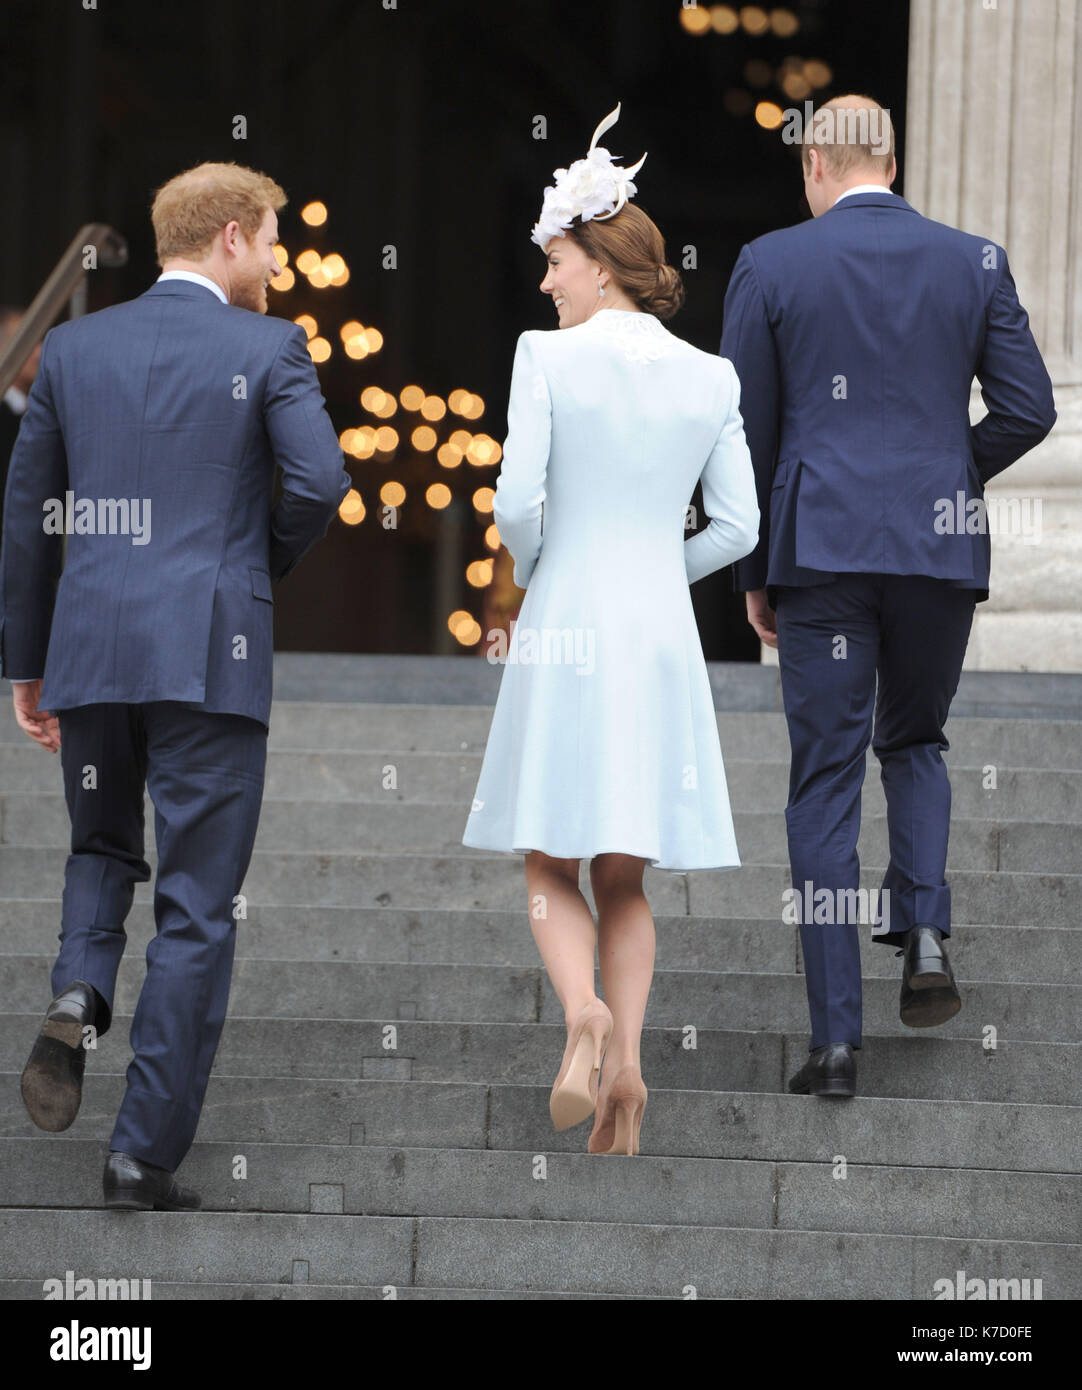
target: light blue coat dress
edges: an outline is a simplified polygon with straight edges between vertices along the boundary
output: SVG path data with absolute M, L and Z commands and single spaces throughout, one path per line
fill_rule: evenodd
M 688 585 L 752 552 L 758 541 L 759 514 L 753 473 L 739 409 L 739 382 L 731 363 L 682 341 L 647 313 L 603 308 L 574 328 L 522 332 L 513 365 L 506 440 L 494 505 L 494 519 L 526 595 L 506 650 L 494 654 L 506 662 L 463 844 L 515 853 L 536 849 L 560 858 L 587 858 L 612 850 L 643 857 L 654 867 L 677 872 L 739 865 L 713 700 Z M 700 476 L 709 526 L 685 541 L 690 499 Z

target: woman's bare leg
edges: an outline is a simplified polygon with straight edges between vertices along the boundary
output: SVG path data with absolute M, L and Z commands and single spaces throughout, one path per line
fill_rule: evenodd
M 547 972 L 565 1013 L 565 1019 L 569 1027 L 585 1006 L 597 998 L 594 986 L 597 937 L 594 921 L 587 902 L 578 886 L 579 859 L 556 859 L 539 851 L 529 851 L 526 856 L 526 874 L 530 925 Z
M 645 1009 L 652 982 L 655 957 L 655 924 L 641 884 L 646 859 L 618 853 L 605 853 L 593 858 L 590 865 L 591 883 L 597 908 L 600 969 L 605 1001 L 614 1017 L 614 1029 L 606 1052 L 605 1073 L 610 1079 L 621 1066 L 631 1064 L 641 1069 L 640 1046 Z

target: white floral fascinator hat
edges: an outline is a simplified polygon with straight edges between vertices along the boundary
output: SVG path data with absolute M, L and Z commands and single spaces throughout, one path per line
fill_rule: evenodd
M 619 102 L 617 107 L 600 122 L 594 131 L 586 157 L 575 162 L 569 167 L 554 170 L 555 185 L 546 187 L 541 214 L 532 231 L 531 240 L 543 248 L 553 236 L 564 236 L 576 216 L 582 221 L 606 220 L 616 214 L 637 191 L 632 178 L 642 168 L 647 152 L 628 170 L 617 166 L 608 150 L 597 145 L 598 138 L 618 122 L 621 107 Z

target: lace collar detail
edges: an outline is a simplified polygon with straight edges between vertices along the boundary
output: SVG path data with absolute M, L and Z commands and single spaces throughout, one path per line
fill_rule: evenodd
M 616 341 L 630 361 L 647 363 L 673 352 L 676 340 L 655 316 L 645 312 L 610 309 L 596 311 L 589 321 L 597 326 Z

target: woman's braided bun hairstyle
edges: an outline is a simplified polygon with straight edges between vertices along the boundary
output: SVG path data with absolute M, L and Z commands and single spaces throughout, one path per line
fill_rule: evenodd
M 666 262 L 664 240 L 657 226 L 640 207 L 628 201 L 613 217 L 602 220 L 574 221 L 566 232 L 587 254 L 606 268 L 620 287 L 639 308 L 661 319 L 671 318 L 684 303 L 685 292 L 680 273 Z

